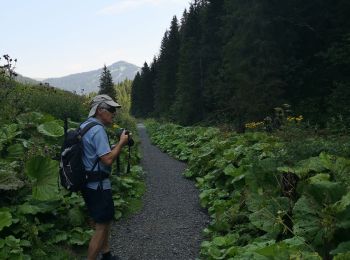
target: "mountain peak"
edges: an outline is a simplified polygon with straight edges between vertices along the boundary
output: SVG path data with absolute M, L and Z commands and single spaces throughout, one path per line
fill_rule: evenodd
M 75 91 L 78 93 L 85 92 L 83 93 L 97 92 L 98 90 L 100 76 L 102 71 L 102 67 L 95 70 L 73 74 L 62 77 L 45 79 L 44 82 L 46 82 L 53 86 L 66 90 L 71 91 Z M 129 63 L 125 61 L 118 61 L 106 67 L 110 70 L 112 76 L 113 82 L 116 83 L 120 82 L 126 79 L 133 79 L 136 74 L 140 69 L 139 67 L 133 64 Z

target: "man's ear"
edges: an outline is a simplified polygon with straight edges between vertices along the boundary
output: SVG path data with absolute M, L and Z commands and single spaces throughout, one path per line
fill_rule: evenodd
M 97 108 L 96 111 L 95 115 L 98 114 L 100 114 L 102 109 L 103 108 Z

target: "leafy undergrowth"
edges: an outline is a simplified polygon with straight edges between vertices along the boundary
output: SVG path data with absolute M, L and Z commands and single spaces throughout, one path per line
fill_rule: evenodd
M 349 139 L 337 143 L 337 139 L 328 140 L 324 138 L 313 137 L 303 140 L 301 135 L 285 138 L 281 134 L 275 135 L 258 132 L 239 134 L 231 132 L 222 133 L 217 128 L 193 127 L 183 127 L 172 124 L 160 124 L 154 121 L 148 121 L 146 125 L 152 141 L 164 151 L 179 159 L 188 163 L 188 169 L 183 173 L 186 177 L 195 179 L 200 192 L 200 201 L 202 206 L 208 209 L 211 219 L 210 225 L 204 230 L 207 239 L 201 244 L 201 259 L 346 259 L 350 258 L 350 180 Z
M 74 259 L 82 251 L 86 252 L 86 247 L 93 231 L 89 225 L 83 200 L 80 194 L 70 193 L 59 187 L 58 182 L 58 163 L 57 158 L 63 138 L 63 122 L 51 116 L 35 112 L 30 112 L 19 115 L 14 123 L 2 124 L 0 130 L 0 259 Z M 115 216 L 118 220 L 124 215 L 133 212 L 140 207 L 140 199 L 144 190 L 144 184 L 142 180 L 142 169 L 138 166 L 131 166 L 131 174 L 121 174 L 112 176 L 113 197 L 116 211 Z M 124 161 L 127 156 L 125 149 L 121 158 L 123 172 L 126 165 Z M 138 153 L 134 153 L 132 159 L 132 165 L 136 165 L 139 159 Z M 69 128 L 74 128 L 79 125 L 69 121 Z M 133 147 L 133 151 L 137 151 L 137 147 Z

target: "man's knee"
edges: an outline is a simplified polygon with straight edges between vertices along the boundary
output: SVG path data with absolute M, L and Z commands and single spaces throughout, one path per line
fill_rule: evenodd
M 104 223 L 96 223 L 95 226 L 95 230 L 98 231 L 103 232 L 107 232 L 109 229 L 111 225 L 111 222 L 108 222 Z

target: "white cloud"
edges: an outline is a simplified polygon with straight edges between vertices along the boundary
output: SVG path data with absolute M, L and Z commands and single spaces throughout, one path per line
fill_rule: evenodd
M 167 6 L 177 4 L 183 5 L 185 3 L 189 3 L 190 0 L 182 0 L 184 1 L 176 0 L 121 0 L 117 2 L 102 9 L 97 12 L 98 15 L 107 15 L 118 14 L 130 11 L 141 7 L 145 5 L 162 6 Z

